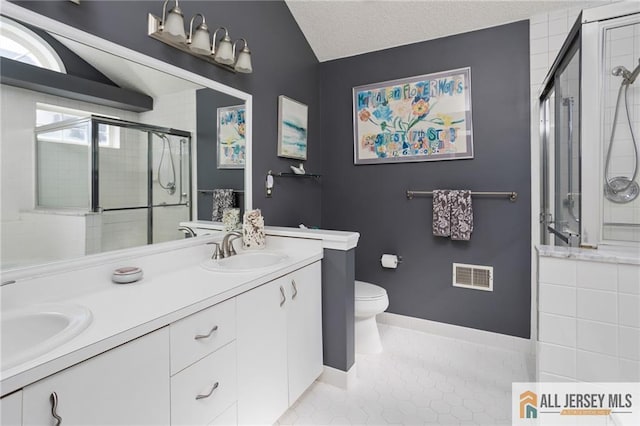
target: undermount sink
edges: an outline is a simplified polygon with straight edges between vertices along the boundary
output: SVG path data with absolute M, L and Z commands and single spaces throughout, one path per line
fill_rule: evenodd
M 261 251 L 247 251 L 225 258 L 217 260 L 209 259 L 200 265 L 207 270 L 218 272 L 234 272 L 238 273 L 247 272 L 251 272 L 268 268 L 275 266 L 285 261 L 288 256 L 277 252 Z
M 2 312 L 0 325 L 1 333 L 1 370 L 5 370 L 35 358 L 53 349 L 70 340 L 86 329 L 91 322 L 92 315 L 90 310 L 82 306 L 61 303 L 55 304 L 38 305 Z

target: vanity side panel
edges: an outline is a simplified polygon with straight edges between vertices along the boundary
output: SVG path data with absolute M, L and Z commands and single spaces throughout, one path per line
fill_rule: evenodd
M 344 251 L 340 250 L 324 249 L 324 256 L 322 262 L 322 318 L 323 352 L 324 365 L 347 372 L 355 362 L 354 325 L 354 291 L 355 269 L 355 249 Z

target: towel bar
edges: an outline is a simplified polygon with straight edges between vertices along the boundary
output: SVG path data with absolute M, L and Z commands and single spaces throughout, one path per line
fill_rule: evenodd
M 514 191 L 510 192 L 480 192 L 472 191 L 471 194 L 473 196 L 504 196 L 508 197 L 511 202 L 516 202 L 518 195 L 518 193 Z M 410 200 L 417 196 L 432 196 L 434 191 L 416 191 L 406 190 L 406 197 Z

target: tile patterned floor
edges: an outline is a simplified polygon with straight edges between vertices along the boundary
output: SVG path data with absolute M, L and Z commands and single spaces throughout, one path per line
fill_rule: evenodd
M 288 411 L 278 421 L 278 426 L 297 425 L 494 425 L 511 424 L 511 382 L 516 381 L 529 381 L 533 374 L 533 360 L 521 353 L 514 352 L 391 326 L 380 324 L 380 330 L 385 352 L 379 355 L 356 355 L 358 377 L 355 387 L 345 390 L 319 382 L 314 383 Z

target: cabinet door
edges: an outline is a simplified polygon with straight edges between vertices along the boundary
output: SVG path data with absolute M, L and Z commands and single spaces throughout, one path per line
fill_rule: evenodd
M 22 423 L 22 391 L 17 391 L 0 399 L 0 425 L 7 426 L 20 426 Z
M 291 294 L 291 299 L 287 306 L 288 364 L 289 400 L 291 406 L 322 372 L 323 366 L 322 337 L 321 270 L 320 261 L 299 270 L 285 278 Z
M 287 369 L 286 316 L 286 307 L 290 301 L 287 292 L 287 279 L 281 278 L 237 296 L 237 337 L 236 341 L 238 357 L 238 424 L 273 424 L 288 407 Z
M 58 400 L 57 413 L 62 419 L 62 425 L 162 425 L 169 424 L 169 407 L 170 401 L 169 378 L 169 338 L 168 329 L 164 328 L 118 347 L 28 386 L 23 391 L 23 425 L 45 425 L 54 424 L 51 411 L 51 394 L 56 392 Z

